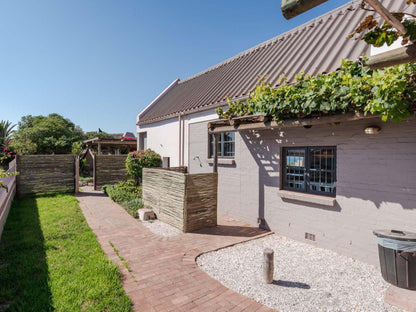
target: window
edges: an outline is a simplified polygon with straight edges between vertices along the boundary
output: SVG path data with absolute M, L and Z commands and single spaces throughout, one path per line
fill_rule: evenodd
M 233 132 L 224 132 L 226 133 L 222 133 L 218 134 L 218 157 L 234 157 L 235 153 L 235 133 Z M 210 133 L 209 138 L 209 153 L 208 151 L 209 158 L 213 158 L 214 154 L 214 135 Z
M 144 150 L 148 149 L 147 148 L 147 132 L 142 132 L 138 134 L 139 138 L 139 149 Z
M 288 190 L 323 195 L 336 197 L 336 147 L 297 147 L 295 148 L 283 148 L 282 166 L 283 182 L 283 189 Z

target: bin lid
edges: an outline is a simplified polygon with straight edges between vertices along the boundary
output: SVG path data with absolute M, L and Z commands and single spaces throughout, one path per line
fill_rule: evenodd
M 407 241 L 415 241 L 416 243 L 416 233 L 404 231 L 396 230 L 374 230 L 372 233 L 378 237 L 381 237 L 393 239 Z

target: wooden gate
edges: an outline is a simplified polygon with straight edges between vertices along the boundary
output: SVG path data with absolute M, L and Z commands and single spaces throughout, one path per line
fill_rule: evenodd
M 93 166 L 94 186 L 94 190 L 100 190 L 104 184 L 113 184 L 118 183 L 124 180 L 127 173 L 125 165 L 127 155 L 93 155 Z

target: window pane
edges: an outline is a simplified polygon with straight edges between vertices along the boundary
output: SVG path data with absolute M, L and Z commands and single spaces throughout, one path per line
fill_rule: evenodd
M 231 132 L 227 133 L 220 133 L 218 136 L 218 157 L 234 157 L 235 153 L 235 136 L 234 132 Z M 214 135 L 210 133 L 209 138 L 209 156 L 211 159 L 214 155 Z
M 208 145 L 209 150 L 208 154 L 209 158 L 212 158 L 214 153 L 214 146 L 213 144 L 214 140 L 214 136 L 213 134 L 209 134 L 209 147 Z
M 303 191 L 305 190 L 305 149 L 286 149 L 285 152 L 286 163 L 285 174 L 285 187 L 291 189 Z
M 223 141 L 226 142 L 234 142 L 234 132 L 231 132 L 227 133 L 223 133 Z
M 226 142 L 228 143 L 224 143 L 224 154 L 223 156 L 231 157 L 234 156 L 234 142 Z
M 335 163 L 335 148 L 310 148 L 310 171 L 309 175 L 310 179 L 309 187 L 311 191 L 318 192 L 331 193 L 335 193 L 336 189 L 335 172 L 336 172 Z

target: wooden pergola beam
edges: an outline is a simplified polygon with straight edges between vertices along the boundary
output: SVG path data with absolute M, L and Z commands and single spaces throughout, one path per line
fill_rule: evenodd
M 241 124 L 235 126 L 224 124 L 225 123 L 221 120 L 219 124 L 215 122 L 210 122 L 209 133 L 217 134 L 215 133 L 230 132 L 242 131 L 251 130 L 266 130 L 281 129 L 299 127 L 307 127 L 317 125 L 330 124 L 367 119 L 381 118 L 377 115 L 365 115 L 362 113 L 356 112 L 358 113 L 350 113 L 327 116 L 316 117 L 300 119 L 292 119 L 283 121 L 279 123 L 275 121 L 257 122 Z
M 365 0 L 369 5 L 373 7 L 376 12 L 379 13 L 382 18 L 392 26 L 404 37 L 407 32 L 407 31 L 403 24 L 387 9 L 377 0 Z

